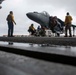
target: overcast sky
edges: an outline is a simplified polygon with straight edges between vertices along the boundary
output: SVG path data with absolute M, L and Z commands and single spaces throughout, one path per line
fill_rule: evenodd
M 2 9 L 0 9 L 0 35 L 5 35 L 3 34 L 7 35 L 8 28 L 6 18 L 9 13 L 9 11 L 13 11 L 15 20 L 17 24 L 17 25 L 14 26 L 14 34 L 28 34 L 27 30 L 30 24 L 33 23 L 35 24 L 35 28 L 36 27 L 40 24 L 38 24 L 31 20 L 26 16 L 26 13 L 35 11 L 39 12 L 46 11 L 52 16 L 56 16 L 63 20 L 63 22 L 66 14 L 66 11 L 67 13 L 68 11 L 73 18 L 73 22 L 71 23 L 76 24 L 76 7 L 75 9 L 76 5 L 76 0 L 6 0 L 0 5 L 2 5 Z

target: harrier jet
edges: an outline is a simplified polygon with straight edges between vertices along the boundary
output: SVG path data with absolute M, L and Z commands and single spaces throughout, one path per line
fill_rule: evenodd
M 58 33 L 56 34 L 61 35 L 59 34 L 63 32 L 64 23 L 61 19 L 57 18 L 58 24 L 54 27 L 52 29 L 52 24 L 48 24 L 50 23 L 50 18 L 52 18 L 52 16 L 51 16 L 45 11 L 40 13 L 36 12 L 30 12 L 26 14 L 28 18 L 38 23 L 42 26 L 46 28 L 50 28 L 50 31 L 51 29 L 53 33 Z M 74 28 L 76 27 L 75 25 L 74 25 L 71 26 Z M 51 19 L 51 21 L 52 21 L 52 20 Z
M 0 0 L 0 4 L 3 4 L 1 3 L 5 0 Z M 2 7 L 3 6 L 0 6 L 0 10 Z

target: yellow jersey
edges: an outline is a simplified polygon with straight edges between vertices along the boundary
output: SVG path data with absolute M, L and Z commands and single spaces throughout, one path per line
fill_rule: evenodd
M 71 16 L 66 16 L 65 19 L 65 26 L 67 24 L 71 24 L 72 18 Z

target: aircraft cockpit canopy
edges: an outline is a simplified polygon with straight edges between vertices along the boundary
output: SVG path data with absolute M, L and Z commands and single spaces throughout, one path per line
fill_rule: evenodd
M 51 16 L 45 11 L 44 11 L 42 12 L 41 13 L 47 16 Z
M 33 13 L 37 13 L 39 12 L 35 12 Z

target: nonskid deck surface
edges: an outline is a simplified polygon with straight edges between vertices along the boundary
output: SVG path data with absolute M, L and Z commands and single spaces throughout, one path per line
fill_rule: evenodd
M 24 43 L 28 43 L 41 44 L 51 44 L 58 45 L 71 46 L 76 46 L 76 37 L 36 37 L 32 36 L 34 37 L 30 37 L 26 36 L 28 37 L 0 37 L 0 41 L 13 42 Z

